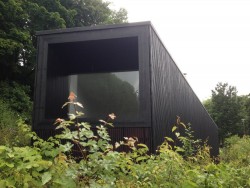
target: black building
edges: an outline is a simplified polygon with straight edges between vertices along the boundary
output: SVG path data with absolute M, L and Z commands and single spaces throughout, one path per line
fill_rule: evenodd
M 70 91 L 75 92 L 78 97 L 78 101 L 83 103 L 85 116 L 82 120 L 95 123 L 100 119 L 104 119 L 110 113 L 114 112 L 117 116 L 115 127 L 109 130 L 113 141 L 123 140 L 123 137 L 136 136 L 142 142 L 148 145 L 151 151 L 155 151 L 158 145 L 162 143 L 165 136 L 171 136 L 172 125 L 176 123 L 176 116 L 180 116 L 183 122 L 190 122 L 197 138 L 208 139 L 208 144 L 212 146 L 212 155 L 218 155 L 218 132 L 217 127 L 195 94 L 167 51 L 150 22 L 87 27 L 44 31 L 37 32 L 38 40 L 38 50 L 36 74 L 33 130 L 37 132 L 41 137 L 45 138 L 53 134 L 53 123 L 56 118 L 65 116 L 71 109 L 61 110 L 61 105 L 65 103 Z

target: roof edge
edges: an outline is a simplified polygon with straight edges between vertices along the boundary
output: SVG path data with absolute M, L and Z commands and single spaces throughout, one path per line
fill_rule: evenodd
M 79 27 L 68 28 L 58 29 L 48 30 L 36 31 L 36 36 L 46 35 L 55 34 L 60 34 L 72 32 L 77 32 L 93 30 L 114 29 L 112 28 L 134 27 L 137 26 L 149 25 L 152 26 L 151 22 L 149 21 L 145 21 L 143 22 L 138 22 L 128 23 L 114 24 L 110 24 L 104 25 L 106 24 L 100 25 L 89 26 Z

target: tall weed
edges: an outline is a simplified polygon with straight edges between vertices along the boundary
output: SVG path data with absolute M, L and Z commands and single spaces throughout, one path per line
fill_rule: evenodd
M 200 141 L 193 138 L 191 129 L 177 119 L 177 123 L 172 130 L 176 136 L 176 140 L 166 137 L 164 142 L 158 149 L 157 154 L 149 154 L 147 146 L 139 143 L 137 138 L 125 138 L 114 146 L 110 144 L 110 138 L 106 128 L 114 126 L 109 121 L 115 118 L 115 114 L 110 114 L 107 120 L 100 120 L 100 124 L 95 132 L 88 123 L 80 122 L 78 118 L 84 114 L 77 109 L 82 108 L 82 104 L 76 101 L 76 96 L 71 92 L 68 101 L 62 106 L 73 105 L 76 113 L 69 114 L 69 119 L 57 119 L 54 126 L 62 132 L 46 141 L 40 138 L 27 127 L 23 122 L 19 122 L 19 126 L 26 138 L 32 138 L 34 143 L 32 147 L 0 146 L 0 187 L 65 187 L 69 188 L 82 187 L 117 187 L 122 188 L 158 187 L 203 188 L 232 187 L 250 187 L 250 169 L 249 161 L 245 154 L 248 154 L 250 146 L 249 137 L 240 138 L 235 136 L 228 140 L 228 145 L 222 151 L 221 160 L 221 164 L 215 164 L 210 157 L 209 146 L 205 145 L 200 145 Z M 117 152 L 115 149 L 121 145 L 130 148 L 129 152 Z M 178 130 L 178 126 L 184 127 L 186 134 L 182 135 Z M 22 139 L 20 136 L 15 136 L 16 140 Z M 178 145 L 176 141 L 181 142 L 183 145 Z
M 245 134 L 242 138 L 236 135 L 235 136 L 231 136 L 231 137 L 226 139 L 225 144 L 226 145 L 222 148 L 221 149 L 220 155 L 221 161 L 232 165 L 236 167 L 244 167 L 250 165 L 250 136 L 246 135 Z

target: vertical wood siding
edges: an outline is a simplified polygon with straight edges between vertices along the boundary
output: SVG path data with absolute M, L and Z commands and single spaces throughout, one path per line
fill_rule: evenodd
M 50 128 L 51 122 L 51 117 L 62 117 L 66 112 L 60 112 L 61 105 L 67 100 L 68 91 L 68 80 L 67 75 L 74 73 L 69 67 L 71 60 L 66 58 L 67 56 L 60 57 L 58 54 L 68 53 L 58 48 L 59 45 L 52 47 L 52 45 L 60 43 L 67 45 L 71 42 L 110 39 L 118 39 L 135 37 L 138 38 L 138 54 L 140 82 L 139 90 L 140 96 L 140 118 L 138 122 L 121 122 L 125 124 L 109 130 L 113 143 L 117 141 L 123 140 L 123 137 L 138 137 L 139 142 L 147 144 L 153 153 L 163 141 L 165 136 L 171 136 L 172 125 L 176 123 L 176 116 L 180 116 L 184 123 L 191 123 L 192 128 L 195 132 L 195 138 L 208 139 L 208 143 L 213 147 L 212 155 L 218 155 L 218 132 L 217 127 L 206 111 L 165 48 L 149 22 L 146 23 L 128 24 L 121 25 L 79 28 L 51 31 L 40 32 L 39 39 L 39 52 L 37 60 L 38 63 L 36 73 L 36 92 L 34 104 L 34 117 L 33 128 L 42 138 L 46 138 L 54 134 L 53 128 Z M 77 71 L 83 71 L 78 69 L 82 66 L 78 66 Z M 73 55 L 69 53 L 69 59 Z M 52 100 L 55 105 L 51 106 Z
M 208 144 L 212 146 L 212 155 L 218 155 L 218 134 L 217 127 L 185 79 L 182 73 L 178 68 L 162 43 L 153 29 L 152 27 L 150 30 L 151 75 L 151 86 L 152 108 L 152 118 L 154 133 L 153 139 L 154 148 L 161 144 L 163 141 L 165 136 L 171 136 L 171 131 L 172 127 L 176 122 L 176 116 L 180 116 L 183 123 L 190 123 L 196 138 L 208 139 Z

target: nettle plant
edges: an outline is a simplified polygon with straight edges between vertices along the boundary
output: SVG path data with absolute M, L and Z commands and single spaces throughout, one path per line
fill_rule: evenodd
M 109 114 L 107 120 L 99 119 L 100 125 L 93 128 L 89 123 L 85 122 L 80 122 L 79 118 L 85 115 L 83 112 L 77 110 L 78 107 L 83 108 L 82 104 L 76 101 L 76 95 L 71 91 L 68 99 L 69 101 L 65 103 L 62 107 L 63 108 L 69 105 L 73 105 L 74 113 L 68 113 L 69 120 L 65 120 L 60 118 L 56 119 L 54 125 L 56 125 L 56 129 L 60 130 L 61 128 L 62 132 L 54 137 L 58 138 L 58 139 L 66 141 L 66 145 L 68 145 L 70 149 L 72 147 L 71 151 L 78 151 L 79 155 L 78 154 L 78 159 L 87 159 L 87 155 L 101 151 L 105 154 L 109 152 L 115 150 L 121 146 L 126 146 L 131 149 L 129 150 L 134 152 L 138 150 L 138 153 L 145 153 L 148 151 L 148 147 L 144 144 L 138 144 L 138 137 L 124 137 L 124 141 L 116 142 L 114 146 L 110 144 L 111 139 L 106 128 L 110 127 L 114 127 L 112 122 L 116 117 L 114 113 Z M 75 148 L 72 146 L 75 145 Z M 93 130 L 96 129 L 96 131 Z
M 96 135 L 91 128 L 91 126 L 88 122 L 79 122 L 79 118 L 85 114 L 82 112 L 77 110 L 78 107 L 83 108 L 82 104 L 76 101 L 76 95 L 71 91 L 69 97 L 68 96 L 69 101 L 65 103 L 62 107 L 63 108 L 69 105 L 73 105 L 74 109 L 74 113 L 68 114 L 70 120 L 65 120 L 60 118 L 56 119 L 55 123 L 56 127 L 56 130 L 62 130 L 61 133 L 55 136 L 57 138 L 64 141 L 68 149 L 69 147 L 69 152 L 77 152 L 78 154 L 74 153 L 79 160 L 83 159 L 87 159 L 88 155 L 93 153 L 102 152 L 106 153 L 111 150 L 113 150 L 113 146 L 109 142 L 111 140 L 107 131 L 107 126 L 113 127 L 113 124 L 108 121 L 112 120 L 117 117 L 113 114 L 109 114 L 107 121 L 100 120 L 100 125 L 95 127 L 97 128 Z
M 74 105 L 75 113 L 69 114 L 69 120 L 58 118 L 54 124 L 59 132 L 56 136 L 50 138 L 46 141 L 40 138 L 33 132 L 27 131 L 27 125 L 19 125 L 27 132 L 27 136 L 33 140 L 33 147 L 16 147 L 0 146 L 0 187 L 76 187 L 102 185 L 109 185 L 115 182 L 117 174 L 120 170 L 121 166 L 125 166 L 122 159 L 122 154 L 112 150 L 114 148 L 109 142 L 111 140 L 107 131 L 107 126 L 113 126 L 109 121 L 115 118 L 115 114 L 110 114 L 107 121 L 100 120 L 100 125 L 95 127 L 96 131 L 93 131 L 88 123 L 79 121 L 79 117 L 83 115 L 83 113 L 77 110 L 78 107 L 83 108 L 82 104 L 76 101 L 76 96 L 72 91 L 69 96 L 69 101 L 64 104 L 63 108 L 69 105 Z
M 214 177 L 214 170 L 208 171 L 207 165 L 212 165 L 208 162 L 209 154 L 209 150 L 205 150 L 206 147 L 195 147 L 200 141 L 193 138 L 191 128 L 182 123 L 178 117 L 176 124 L 173 126 L 172 131 L 176 137 L 173 139 L 166 137 L 165 142 L 159 147 L 157 155 L 150 155 L 148 147 L 144 144 L 140 144 L 136 137 L 125 137 L 124 141 L 116 142 L 114 145 L 110 144 L 111 140 L 107 130 L 108 127 L 113 127 L 111 120 L 116 119 L 113 113 L 108 116 L 107 120 L 99 120 L 100 124 L 94 128 L 88 123 L 80 121 L 84 113 L 77 109 L 84 108 L 82 104 L 76 101 L 76 95 L 71 92 L 66 103 L 62 107 L 64 108 L 73 105 L 74 113 L 68 114 L 69 119 L 65 119 L 57 118 L 54 124 L 55 128 L 59 133 L 45 141 L 37 136 L 34 132 L 27 131 L 27 125 L 22 127 L 29 137 L 33 139 L 33 147 L 16 147 L 0 146 L 0 187 L 105 187 L 196 187 L 210 181 L 210 177 Z M 128 152 L 119 152 L 115 150 L 121 146 L 129 148 Z M 197 185 L 198 177 L 205 177 Z M 185 136 L 181 137 L 182 129 L 184 129 Z M 177 142 L 181 142 L 183 144 L 178 146 Z M 199 164 L 199 168 L 192 169 Z
M 194 135 L 194 132 L 191 127 L 191 125 L 190 123 L 186 124 L 184 124 L 181 120 L 179 116 L 177 116 L 176 125 L 173 126 L 172 131 L 175 135 L 177 140 L 181 143 L 181 145 L 180 147 L 176 146 L 175 147 L 174 149 L 182 154 L 184 158 L 190 157 L 195 155 L 198 147 L 200 146 L 202 142 L 201 139 L 195 139 L 193 133 Z M 181 136 L 180 129 L 182 129 L 184 130 L 184 134 L 182 135 Z
M 90 186 L 101 185 L 114 185 L 120 173 L 123 175 L 130 171 L 131 167 L 134 162 L 139 162 L 148 158 L 147 154 L 148 150 L 147 146 L 143 144 L 137 144 L 138 140 L 137 138 L 125 137 L 124 141 L 116 142 L 114 146 L 110 144 L 111 140 L 107 130 L 108 127 L 113 127 L 113 125 L 110 121 L 114 120 L 116 117 L 114 113 L 109 114 L 107 120 L 99 120 L 100 125 L 93 127 L 88 123 L 80 121 L 80 117 L 85 114 L 77 109 L 80 108 L 84 108 L 82 104 L 76 101 L 76 95 L 71 91 L 67 101 L 62 107 L 63 109 L 69 105 L 73 105 L 74 113 L 68 114 L 69 120 L 59 118 L 55 120 L 56 130 L 61 130 L 61 133 L 54 137 L 61 142 L 59 146 L 63 148 L 63 152 L 67 155 L 63 155 L 66 161 L 73 161 L 75 170 L 74 177 L 78 185 L 85 186 L 92 185 Z M 131 152 L 128 156 L 125 152 L 120 152 L 114 151 L 121 146 L 129 147 Z
M 216 159 L 211 158 L 210 153 L 211 146 L 207 145 L 207 141 L 203 141 L 194 137 L 194 132 L 190 123 L 186 124 L 182 122 L 180 117 L 178 115 L 176 121 L 171 130 L 173 134 L 172 138 L 170 137 L 165 137 L 165 139 L 163 143 L 159 146 L 157 152 L 159 153 L 167 151 L 173 151 L 181 155 L 186 161 L 193 162 L 202 163 L 206 164 Z

